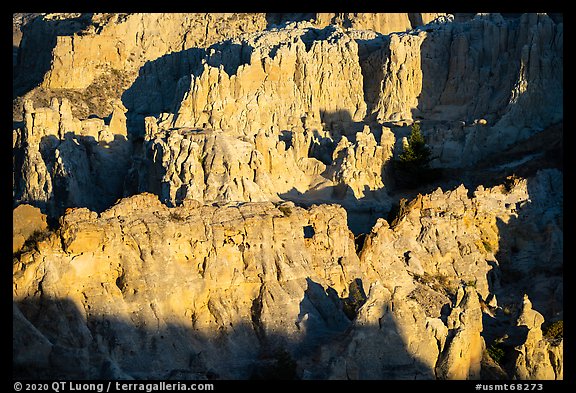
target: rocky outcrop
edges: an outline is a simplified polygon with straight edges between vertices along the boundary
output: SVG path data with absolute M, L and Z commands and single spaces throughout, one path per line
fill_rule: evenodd
M 112 111 L 113 99 L 122 97 L 132 133 L 142 136 L 144 117 L 164 113 L 158 120 L 166 127 L 188 127 L 221 129 L 234 134 L 254 136 L 261 130 L 278 132 L 302 126 L 302 117 L 306 116 L 312 129 L 330 133 L 337 144 L 341 134 L 350 138 L 367 124 L 376 130 L 384 123 L 420 119 L 437 166 L 456 167 L 470 165 L 489 155 L 502 150 L 562 119 L 562 72 L 563 25 L 542 14 L 525 14 L 518 18 L 504 18 L 497 14 L 478 14 L 473 19 L 456 22 L 450 14 L 429 20 L 432 16 L 397 14 L 365 14 L 319 17 L 317 22 L 292 22 L 261 32 L 267 18 L 261 14 L 214 14 L 207 18 L 199 14 L 96 14 L 90 19 L 79 17 L 69 20 L 69 28 L 83 33 L 60 34 L 43 87 L 50 98 L 54 88 L 65 88 L 60 93 L 74 100 L 86 118 L 94 109 L 102 118 Z M 404 18 L 414 30 L 381 34 L 376 26 L 391 26 L 385 18 Z M 30 23 L 30 30 L 44 19 L 45 28 L 64 29 L 65 19 L 50 19 L 46 16 Z M 75 88 L 87 89 L 85 95 L 92 96 L 105 91 L 111 100 L 85 99 L 70 95 Z M 99 61 L 90 60 L 90 56 L 100 52 Z M 401 140 L 401 131 L 395 126 L 396 139 Z M 70 82 L 83 84 L 75 87 L 61 85 Z M 186 34 L 196 29 L 202 30 L 202 34 Z M 174 25 L 183 26 L 183 30 L 167 28 Z M 205 31 L 214 32 L 214 37 L 206 37 Z M 80 70 L 82 77 L 69 77 Z M 159 34 L 143 34 L 145 30 Z M 21 62 L 27 64 L 25 54 Z
M 445 345 L 446 349 L 442 354 L 438 361 L 437 372 L 438 377 L 442 379 L 455 379 L 459 380 L 470 379 L 480 379 L 481 362 L 485 346 L 481 333 L 483 329 L 482 322 L 482 312 L 478 295 L 473 287 L 467 285 L 464 290 L 460 287 L 457 294 L 456 304 L 448 317 L 448 339 Z
M 76 372 L 87 377 L 100 377 L 105 364 L 114 364 L 131 376 L 148 375 L 166 379 L 172 370 L 189 369 L 191 360 L 204 374 L 215 369 L 221 378 L 248 378 L 256 365 L 258 357 L 279 348 L 286 348 L 293 357 L 345 330 L 351 322 L 338 306 L 340 297 L 348 296 L 348 283 L 360 273 L 351 233 L 347 230 L 345 210 L 335 206 L 320 206 L 307 211 L 292 205 L 275 206 L 269 202 L 223 207 L 188 205 L 170 210 L 152 194 L 143 194 L 124 200 L 99 216 L 86 209 L 71 210 L 63 218 L 59 233 L 46 240 L 54 247 L 47 259 L 30 252 L 22 255 L 14 284 L 14 301 L 41 334 L 36 343 L 43 346 L 48 341 L 83 354 L 94 348 L 97 354 L 82 358 Z M 58 320 L 79 336 L 55 335 L 59 327 L 40 315 L 50 315 L 52 307 L 67 310 Z M 43 295 L 55 304 L 40 303 L 36 289 L 41 281 Z
M 294 366 L 294 377 L 308 379 L 429 379 L 436 378 L 461 379 L 480 378 L 485 347 L 484 338 L 496 324 L 483 325 L 483 318 L 507 318 L 494 298 L 505 299 L 505 291 L 516 291 L 498 265 L 498 237 L 506 230 L 497 223 L 512 220 L 512 205 L 526 197 L 529 183 L 551 186 L 549 178 L 560 174 L 555 171 L 544 171 L 527 181 L 481 190 L 471 199 L 464 188 L 422 196 L 400 209 L 399 217 L 390 225 L 382 218 L 367 238 L 358 257 L 344 208 L 334 205 L 319 205 L 305 210 L 290 203 L 253 202 L 215 206 L 203 205 L 192 199 L 183 199 L 181 206 L 169 208 L 154 195 L 146 193 L 127 198 L 99 214 L 84 208 L 70 210 L 62 217 L 59 229 L 37 240 L 37 245 L 21 252 L 14 262 L 14 299 L 19 322 L 28 328 L 15 335 L 14 341 L 34 340 L 19 349 L 17 370 L 24 369 L 30 347 L 49 353 L 59 347 L 76 366 L 74 373 L 88 378 L 118 376 L 166 378 L 177 372 L 190 378 L 210 375 L 222 378 L 246 378 L 257 375 L 272 362 L 288 362 Z M 524 378 L 562 378 L 562 356 L 557 346 L 545 343 L 539 326 L 544 318 L 525 303 L 515 328 L 527 327 L 529 333 L 515 345 L 516 361 L 506 372 Z M 47 375 L 64 366 L 49 360 L 37 366 Z M 551 208 L 532 192 L 532 203 L 545 210 Z M 550 361 L 541 366 L 542 355 Z
M 557 294 L 562 282 L 553 279 L 539 289 L 534 288 L 534 280 L 545 275 L 561 277 L 562 242 L 552 234 L 563 233 L 558 224 L 562 216 L 561 172 L 554 170 L 542 170 L 530 179 L 509 179 L 506 184 L 488 189 L 479 185 L 471 199 L 465 187 L 461 186 L 451 191 L 443 192 L 439 189 L 427 195 L 420 195 L 408 203 L 401 203 L 397 217 L 391 224 L 383 220 L 379 220 L 368 236 L 361 257 L 372 261 L 378 259 L 383 266 L 404 264 L 412 275 L 420 280 L 454 294 L 459 283 L 472 283 L 482 298 L 487 302 L 491 292 L 500 295 L 501 285 L 518 285 L 515 293 L 529 293 L 538 304 L 539 309 L 546 310 L 547 317 L 561 315 L 562 298 Z M 543 226 L 551 233 L 538 244 L 539 252 L 522 239 L 539 238 Z M 542 217 L 541 226 L 524 226 L 523 222 L 532 222 L 536 216 Z M 529 277 L 532 281 L 519 281 L 517 277 Z M 526 258 L 527 253 L 533 255 L 531 259 Z M 526 269 L 521 274 L 517 269 Z M 549 198 L 550 193 L 558 197 Z
M 391 282 L 383 283 L 377 280 L 370 288 L 367 301 L 359 311 L 351 331 L 342 344 L 343 348 L 336 351 L 330 360 L 328 379 L 351 379 L 355 380 L 374 379 L 412 380 L 417 379 L 435 379 L 434 366 L 437 360 L 439 351 L 436 335 L 443 339 L 445 327 L 439 319 L 429 318 L 416 300 L 405 295 L 411 290 L 400 283 L 390 291 Z M 434 321 L 440 322 L 440 333 L 435 329 Z
M 330 137 L 315 137 L 319 132 L 295 126 L 286 139 L 279 135 L 261 130 L 254 138 L 236 137 L 220 130 L 184 129 L 161 130 L 155 120 L 148 118 L 148 128 L 144 142 L 143 155 L 132 169 L 130 177 L 135 192 L 152 192 L 158 195 L 171 206 L 179 204 L 186 198 L 192 198 L 203 203 L 278 200 L 285 199 L 299 201 L 374 201 L 387 202 L 387 195 L 383 181 L 386 176 L 386 166 L 391 158 L 394 135 L 387 129 L 383 130 L 381 144 L 377 143 L 368 126 L 355 135 L 355 143 L 350 142 L 344 135 L 334 150 L 330 166 L 325 164 L 313 156 L 323 157 L 322 142 L 328 140 L 332 141 Z
M 384 180 L 386 167 L 393 155 L 394 135 L 390 130 L 384 127 L 379 145 L 371 132 L 369 126 L 365 125 L 363 130 L 355 135 L 356 143 L 351 143 L 344 135 L 340 140 L 333 153 L 332 177 L 337 187 L 336 191 L 337 197 L 343 198 L 350 197 L 357 199 L 368 197 L 372 192 L 372 196 L 376 193 L 386 197 Z M 346 195 L 349 189 L 351 195 Z
M 501 150 L 562 119 L 562 76 L 555 71 L 561 69 L 563 24 L 556 24 L 546 15 L 526 14 L 516 20 L 505 20 L 498 15 L 479 15 L 465 23 L 433 23 L 406 34 L 391 34 L 388 43 L 368 56 L 363 66 L 364 80 L 371 80 L 375 87 L 369 88 L 367 98 L 368 112 L 380 122 L 408 119 L 419 119 L 433 121 L 431 127 L 428 141 L 444 166 L 458 166 L 469 165 L 488 153 Z M 437 124 L 438 121 L 465 122 L 466 126 L 455 124 Z M 547 102 L 548 109 L 535 105 L 535 101 Z M 459 154 L 448 153 L 457 147 Z
M 526 294 L 524 296 L 520 312 L 516 323 L 518 327 L 524 328 L 525 332 L 525 341 L 520 345 L 514 348 L 514 362 L 515 378 L 525 380 L 538 380 L 563 379 L 563 365 L 556 362 L 563 350 L 563 341 L 553 344 L 543 338 L 541 326 L 544 321 L 544 317 L 538 312 L 532 309 L 532 304 Z
M 42 214 L 39 209 L 29 205 L 20 205 L 13 210 L 13 254 L 20 250 L 21 250 L 26 241 L 32 236 L 37 236 L 47 230 L 48 226 L 47 227 L 46 215 Z
M 408 33 L 372 38 L 380 47 L 364 44 L 356 32 L 330 26 L 320 30 L 309 22 L 293 23 L 265 34 L 247 34 L 211 48 L 206 55 L 193 54 L 202 66 L 178 83 L 184 97 L 172 113 L 163 114 L 155 120 L 160 128 L 186 128 L 223 130 L 228 134 L 252 137 L 259 133 L 279 138 L 281 129 L 298 136 L 300 127 L 319 134 L 329 133 L 335 147 L 323 176 L 335 184 L 333 195 L 339 198 L 364 198 L 366 193 L 387 200 L 382 176 L 391 154 L 382 152 L 366 153 L 361 145 L 373 146 L 373 142 L 359 134 L 357 152 L 374 158 L 369 164 L 350 151 L 347 158 L 340 157 L 360 130 L 373 120 L 381 123 L 423 117 L 423 130 L 438 166 L 469 165 L 481 158 L 508 147 L 512 141 L 524 138 L 540 129 L 531 126 L 520 133 L 500 126 L 509 109 L 517 104 L 507 100 L 521 69 L 520 43 L 545 34 L 557 36 L 548 47 L 540 39 L 533 44 L 551 56 L 561 49 L 561 28 L 542 15 L 530 33 L 524 32 L 526 16 L 518 20 L 505 20 L 496 16 L 478 16 L 470 22 L 455 23 L 448 17 L 442 17 L 423 28 Z M 464 90 L 460 81 L 478 73 L 449 60 L 463 58 L 461 51 L 472 45 L 480 53 L 488 52 L 486 45 L 496 39 L 501 40 L 511 35 L 522 40 L 514 46 L 503 40 L 500 51 L 469 63 L 476 68 L 500 70 L 489 79 L 494 88 L 481 92 L 479 82 Z M 535 76 L 531 84 L 545 83 L 555 87 L 558 77 L 549 74 L 551 64 L 545 63 L 542 75 Z M 322 173 L 322 167 L 304 157 L 301 167 L 311 169 L 316 174 Z M 556 104 L 544 124 L 550 124 L 559 118 Z M 555 97 L 545 102 L 553 102 L 561 88 L 548 89 Z M 398 142 L 403 131 L 393 127 Z M 456 39 L 467 43 L 457 47 Z M 309 188 L 294 186 L 300 192 Z M 470 119 L 479 119 L 469 126 Z
M 562 172 L 555 170 L 539 170 L 535 176 L 526 179 L 508 178 L 501 191 L 500 203 L 494 204 L 495 194 L 487 189 L 475 191 L 479 202 L 493 212 L 507 207 L 513 209 L 509 217 L 498 214 L 497 219 L 490 224 L 498 229 L 498 249 L 495 255 L 500 266 L 501 280 L 508 290 L 497 290 L 499 300 L 505 304 L 509 302 L 518 302 L 522 299 L 512 299 L 508 294 L 513 293 L 528 294 L 536 309 L 544 315 L 546 320 L 563 318 L 563 282 L 562 278 L 563 264 L 563 241 L 560 235 L 563 231 L 563 183 Z M 508 190 L 523 190 L 516 201 L 507 199 L 517 191 L 508 192 Z
M 48 88 L 82 89 L 88 87 L 97 78 L 105 75 L 105 71 L 116 70 L 135 72 L 147 61 L 153 60 L 170 52 L 184 50 L 194 47 L 205 47 L 241 32 L 264 29 L 266 23 L 264 15 L 247 13 L 239 14 L 217 14 L 146 13 L 142 14 L 96 14 L 92 16 L 90 23 L 80 31 L 72 35 L 59 35 L 56 39 L 56 44 L 52 52 L 51 68 L 44 77 L 43 85 Z
M 388 276 L 393 272 L 404 271 L 422 281 L 453 295 L 461 282 L 473 282 L 484 299 L 489 295 L 488 273 L 492 268 L 488 261 L 495 263 L 494 249 L 490 249 L 490 244 L 497 243 L 497 235 L 491 226 L 475 220 L 478 213 L 474 201 L 468 198 L 466 189 L 462 186 L 454 190 L 443 193 L 440 189 L 426 196 L 418 196 L 406 206 L 401 206 L 399 215 L 390 227 L 385 220 L 379 220 L 368 237 L 363 251 L 363 258 L 370 260 L 379 260 L 384 269 L 382 273 L 389 277 L 392 282 L 400 278 Z M 384 266 L 397 266 L 387 271 Z M 491 215 L 490 219 L 495 221 L 496 217 Z
M 24 127 L 15 131 L 14 146 L 15 151 L 14 166 L 14 198 L 16 203 L 29 203 L 40 208 L 51 216 L 58 216 L 67 207 L 83 206 L 101 210 L 110 205 L 123 194 L 124 178 L 128 170 L 132 148 L 127 140 L 125 109 L 121 103 L 116 103 L 108 125 L 104 119 L 92 118 L 81 120 L 72 115 L 70 101 L 53 99 L 49 108 L 34 108 L 32 101 L 25 101 Z
M 16 14 L 13 19 L 14 43 L 19 45 L 24 31 L 25 40 L 22 46 L 20 64 L 25 67 L 29 58 L 39 51 L 45 52 L 46 69 L 37 68 L 37 73 L 46 72 L 42 77 L 44 86 L 48 88 L 69 89 L 85 88 L 111 70 L 134 72 L 148 61 L 154 60 L 169 53 L 194 48 L 205 48 L 217 42 L 234 37 L 242 33 L 260 31 L 266 28 L 270 20 L 277 19 L 278 15 L 259 13 L 127 13 L 121 14 L 99 13 L 87 15 L 75 13 L 52 13 L 48 14 Z M 441 14 L 433 13 L 347 13 L 343 14 L 317 14 L 309 19 L 321 27 L 333 24 L 360 29 L 373 30 L 383 34 L 405 30 L 426 24 Z M 286 18 L 294 20 L 303 19 L 294 15 Z
M 480 378 L 563 379 L 562 331 L 563 305 L 563 176 L 556 153 L 561 150 L 563 19 L 542 14 L 515 15 L 481 14 L 455 18 L 448 14 L 327 14 L 43 14 L 25 23 L 15 68 L 14 113 L 13 150 L 13 348 L 14 377 L 38 379 L 253 379 L 271 378 L 326 379 L 476 379 Z M 436 167 L 446 167 L 434 187 L 406 190 L 393 164 L 414 122 L 419 123 Z
M 257 201 L 262 202 L 272 198 L 271 187 L 262 188 L 258 184 L 266 180 L 260 180 L 262 173 L 258 176 L 256 171 L 261 171 L 262 157 L 251 144 L 221 133 L 197 132 L 191 131 L 187 133 L 179 132 L 162 133 L 150 141 L 144 163 L 150 162 L 150 167 L 139 171 L 144 187 L 155 191 L 170 205 L 181 204 L 184 199 L 195 199 L 201 202 Z
M 456 23 L 444 18 L 425 27 L 416 29 L 407 34 L 391 34 L 388 45 L 370 55 L 366 61 L 373 65 L 375 77 L 379 73 L 382 84 L 382 90 L 372 109 L 382 121 L 389 120 L 417 118 L 444 120 L 460 120 L 471 122 L 475 119 L 486 118 L 491 126 L 509 111 L 516 112 L 516 100 L 526 92 L 525 88 L 530 84 L 536 89 L 544 83 L 550 86 L 546 90 L 554 102 L 558 102 L 558 84 L 562 82 L 561 76 L 552 73 L 556 66 L 555 61 L 561 61 L 562 57 L 557 55 L 562 51 L 562 25 L 557 25 L 546 15 L 526 14 L 516 21 L 505 20 L 497 14 L 478 15 L 469 22 Z M 526 125 L 533 121 L 540 123 L 540 114 L 544 113 L 539 111 L 533 119 L 514 118 Z M 554 122 L 560 114 L 557 108 L 552 108 L 546 123 Z M 527 59 L 530 51 L 541 53 L 546 60 Z M 387 72 L 378 72 L 376 64 L 381 65 Z M 538 94 L 535 90 L 526 94 L 526 101 L 531 94 Z M 400 97 L 393 94 L 405 94 Z M 462 56 L 465 51 L 469 56 Z M 531 70 L 530 76 L 527 67 Z
M 319 161 L 307 156 L 311 140 L 306 144 L 306 136 L 301 142 L 296 135 L 294 144 L 287 149 L 285 143 L 261 131 L 252 141 L 235 137 L 221 131 L 183 129 L 176 131 L 158 131 L 146 139 L 144 147 L 144 157 L 139 161 L 140 167 L 134 167 L 131 175 L 137 185 L 139 192 L 150 191 L 158 195 L 171 206 L 181 204 L 184 199 L 194 199 L 203 203 L 224 202 L 242 202 L 246 201 L 261 202 L 270 200 L 279 201 L 281 195 L 293 190 L 299 190 L 303 193 L 314 187 L 321 188 L 333 185 L 330 181 L 320 176 L 326 166 Z M 306 149 L 305 153 L 298 149 Z
M 531 207 L 543 214 L 550 212 L 545 225 L 549 225 L 562 215 L 562 209 L 553 206 L 562 198 L 554 182 L 561 180 L 560 171 L 549 170 L 539 172 L 535 177 L 488 189 L 479 186 L 471 199 L 463 186 L 448 192 L 437 191 L 416 198 L 406 205 L 401 205 L 397 218 L 390 224 L 380 218 L 365 241 L 359 257 L 365 269 L 363 280 L 365 288 L 370 288 L 369 294 L 354 323 L 354 329 L 337 353 L 341 360 L 332 359 L 331 378 L 376 378 L 409 379 L 420 378 L 481 379 L 485 363 L 485 348 L 493 344 L 493 336 L 501 333 L 501 326 L 507 326 L 511 337 L 517 324 L 509 319 L 509 307 L 522 301 L 522 294 L 528 291 L 538 299 L 540 309 L 546 310 L 547 320 L 561 318 L 562 299 L 557 296 L 563 285 L 557 281 L 562 275 L 559 271 L 544 273 L 535 261 L 532 275 L 508 275 L 506 264 L 522 263 L 514 257 L 506 259 L 502 238 L 517 239 L 525 236 L 514 224 L 516 217 L 535 213 Z M 562 366 L 557 363 L 559 346 L 552 347 L 539 335 L 532 342 L 526 338 L 506 343 L 529 357 L 532 365 L 545 353 L 554 372 L 547 375 L 546 379 L 562 378 Z M 556 252 L 561 252 L 554 240 L 549 238 L 540 246 L 541 254 L 532 249 L 533 260 L 547 260 L 549 254 L 557 255 L 549 263 L 561 263 L 562 259 Z M 533 371 L 521 371 L 534 366 L 525 366 L 521 355 L 518 362 L 505 366 L 509 377 L 521 373 L 523 379 Z M 549 281 L 535 289 L 533 282 L 545 282 L 541 275 L 548 275 Z M 543 189 L 560 197 L 554 201 L 547 197 Z M 536 229 L 530 236 L 537 237 L 540 232 Z M 483 318 L 490 323 L 483 327 Z M 487 344 L 483 337 L 491 337 Z M 406 330 L 410 333 L 396 335 Z M 385 326 L 388 317 L 392 320 Z
M 113 14 L 109 13 L 75 14 L 54 13 L 40 15 L 25 25 L 15 68 L 15 90 L 19 96 L 25 93 L 27 98 L 34 100 L 35 106 L 43 106 L 53 97 L 66 97 L 74 103 L 76 117 L 87 117 L 95 113 L 101 117 L 106 116 L 112 111 L 112 102 L 121 98 L 138 77 L 142 67 L 170 54 L 197 48 L 205 48 L 215 43 L 245 32 L 264 30 L 266 26 L 265 14 L 259 13 L 133 13 Z M 161 87 L 165 90 L 173 91 L 178 78 L 186 74 L 188 70 L 175 73 L 164 71 L 147 86 L 149 90 Z M 146 92 L 149 99 L 153 96 Z M 134 101 L 133 97 L 125 101 Z
M 525 15 L 518 19 L 506 20 L 498 15 L 479 15 L 469 21 L 457 23 L 450 16 L 440 17 L 427 25 L 405 33 L 382 36 L 331 26 L 319 29 L 308 22 L 293 23 L 265 34 L 244 35 L 216 48 L 199 61 L 205 65 L 194 72 L 183 95 L 171 121 L 171 126 L 208 127 L 253 135 L 260 129 L 269 130 L 273 125 L 283 129 L 300 125 L 299 118 L 305 115 L 315 120 L 317 129 L 350 136 L 361 130 L 361 122 L 428 121 L 423 129 L 438 158 L 437 165 L 446 166 L 468 165 L 489 154 L 500 151 L 561 119 L 562 78 L 555 71 L 561 67 L 562 24 L 556 24 L 545 15 Z M 549 103 L 551 108 L 533 110 L 535 100 Z M 543 62 L 527 55 L 530 51 L 543 54 Z M 460 62 L 469 52 L 473 53 L 466 63 Z
M 396 13 L 314 14 L 307 15 L 250 13 L 141 13 L 107 14 L 52 13 L 48 14 L 14 14 L 14 41 L 17 48 L 14 52 L 15 85 L 19 95 L 34 89 L 27 97 L 34 100 L 37 107 L 43 105 L 53 97 L 66 97 L 75 103 L 76 116 L 84 117 L 96 112 L 101 117 L 111 110 L 111 103 L 97 96 L 104 91 L 113 99 L 123 98 L 127 107 L 139 114 L 148 115 L 173 109 L 174 92 L 180 79 L 194 73 L 207 48 L 226 40 L 248 32 L 260 32 L 282 21 L 310 20 L 319 29 L 334 24 L 345 28 L 370 29 L 385 34 L 395 31 L 402 31 L 426 24 L 440 14 L 421 13 L 405 14 Z M 141 99 L 142 92 L 147 96 L 147 100 Z
M 280 30 L 273 30 L 266 34 L 256 34 L 239 39 L 234 39 L 220 50 L 209 54 L 202 70 L 191 78 L 190 84 L 181 103 L 176 111 L 172 125 L 176 127 L 207 127 L 254 136 L 261 129 L 267 130 L 274 126 L 281 130 L 302 125 L 301 118 L 306 115 L 319 126 L 321 122 L 329 123 L 328 129 L 337 128 L 337 125 L 350 126 L 352 122 L 362 120 L 366 111 L 362 93 L 362 75 L 358 61 L 357 44 L 340 29 L 331 26 L 321 30 L 315 29 L 308 23 L 303 23 Z M 237 65 L 239 57 L 241 62 L 236 68 L 229 64 Z

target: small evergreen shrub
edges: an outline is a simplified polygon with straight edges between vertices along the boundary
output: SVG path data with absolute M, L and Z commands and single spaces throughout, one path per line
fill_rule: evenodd
M 430 148 L 426 144 L 419 123 L 413 123 L 411 133 L 408 139 L 408 143 L 404 148 L 403 152 L 398 158 L 393 161 L 393 165 L 396 173 L 396 182 L 400 187 L 413 188 L 423 184 L 427 184 L 438 179 L 442 173 L 439 169 L 433 169 L 429 167 L 430 161 L 432 160 Z
M 488 354 L 494 361 L 500 365 L 503 365 L 504 358 L 505 356 L 505 352 L 498 343 L 494 343 L 488 347 L 487 350 Z
M 408 144 L 405 148 L 403 153 L 399 157 L 398 161 L 401 167 L 405 169 L 421 170 L 428 167 L 431 157 L 431 151 L 426 145 L 424 138 L 421 133 L 420 123 L 414 123 L 412 126 L 411 133 L 408 139 Z
M 563 320 L 559 320 L 550 324 L 543 329 L 543 335 L 545 339 L 546 339 L 554 345 L 558 345 L 563 338 Z

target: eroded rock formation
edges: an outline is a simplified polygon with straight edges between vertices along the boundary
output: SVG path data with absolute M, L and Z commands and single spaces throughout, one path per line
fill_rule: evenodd
M 492 298 L 502 294 L 504 274 L 496 259 L 498 243 L 490 245 L 505 229 L 493 223 L 511 220 L 513 206 L 526 200 L 527 181 L 517 183 L 510 191 L 499 185 L 471 199 L 463 188 L 416 198 L 390 227 L 385 220 L 379 221 L 357 256 L 353 236 L 347 227 L 345 210 L 332 204 L 303 209 L 291 203 L 252 202 L 238 205 L 208 206 L 187 198 L 180 207 L 167 208 L 155 195 L 145 193 L 127 198 L 98 215 L 85 208 L 69 210 L 62 218 L 59 230 L 39 240 L 35 248 L 23 251 L 15 262 L 14 289 L 15 312 L 23 333 L 15 333 L 15 341 L 34 340 L 20 351 L 38 345 L 47 358 L 35 364 L 47 374 L 59 368 L 50 355 L 59 350 L 79 365 L 74 374 L 86 378 L 137 376 L 171 377 L 175 371 L 192 379 L 212 373 L 222 378 L 249 378 L 262 364 L 261 356 L 274 358 L 276 351 L 286 351 L 295 365 L 294 377 L 306 378 L 399 379 L 479 379 L 485 347 L 482 318 L 502 311 Z M 539 326 L 544 319 L 525 299 L 518 320 L 500 317 L 512 330 L 526 325 L 528 333 L 513 349 L 519 355 L 507 371 L 522 378 L 561 378 L 560 347 L 545 343 Z M 528 180 L 545 188 L 560 172 L 545 171 Z M 541 195 L 531 194 L 532 202 L 544 211 L 552 208 Z M 31 360 L 17 351 L 18 367 L 23 370 Z M 549 219 L 556 220 L 561 212 L 557 208 Z M 311 360 L 319 355 L 325 360 L 319 363 Z
M 59 320 L 81 335 L 74 338 L 44 334 L 53 346 L 61 345 L 78 354 L 78 376 L 97 377 L 104 363 L 111 363 L 127 374 L 153 375 L 166 379 L 176 369 L 188 369 L 193 357 L 200 372 L 216 371 L 221 378 L 248 378 L 257 365 L 256 360 L 261 353 L 283 347 L 297 353 L 304 350 L 322 336 L 324 340 L 346 329 L 350 322 L 338 305 L 338 298 L 347 294 L 349 281 L 361 274 L 352 236 L 346 227 L 345 210 L 335 206 L 324 206 L 306 210 L 287 204 L 276 207 L 269 202 L 217 208 L 195 204 L 169 209 L 152 194 L 142 194 L 124 200 L 99 216 L 86 209 L 76 209 L 64 215 L 60 232 L 47 240 L 55 247 L 49 261 L 41 261 L 38 254 L 27 253 L 20 264 L 22 275 L 14 284 L 14 299 L 33 321 L 38 314 L 37 329 L 50 329 L 49 310 L 45 307 L 67 308 Z M 42 295 L 55 300 L 53 305 L 34 304 L 34 288 L 42 281 Z M 88 356 L 92 345 L 96 345 L 98 355 Z M 329 287 L 336 291 L 329 296 L 323 290 Z M 94 334 L 103 338 L 94 341 Z
M 125 109 L 121 103 L 116 103 L 108 125 L 104 119 L 97 118 L 79 119 L 72 116 L 70 102 L 66 99 L 59 100 L 54 97 L 49 108 L 34 108 L 32 101 L 25 101 L 24 126 L 14 131 L 14 198 L 16 203 L 32 203 L 53 217 L 62 213 L 65 208 L 72 206 L 84 206 L 99 210 L 104 209 L 123 195 L 124 179 L 129 168 L 132 148 L 127 139 Z
M 34 18 L 14 14 L 15 57 L 13 155 L 13 344 L 14 375 L 19 378 L 194 379 L 296 378 L 301 379 L 563 379 L 563 371 L 563 209 L 563 172 L 555 154 L 561 149 L 563 78 L 563 19 L 542 14 L 498 15 L 326 13 L 322 14 L 195 14 L 42 14 Z M 439 177 L 413 189 L 404 188 L 395 163 L 415 122 L 419 122 Z

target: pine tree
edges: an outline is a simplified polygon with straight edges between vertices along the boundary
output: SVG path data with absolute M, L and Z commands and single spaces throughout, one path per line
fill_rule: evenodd
M 428 168 L 430 160 L 431 151 L 426 145 L 425 141 L 421 133 L 420 124 L 418 123 L 414 123 L 411 129 L 411 133 L 408 139 L 408 144 L 405 148 L 403 153 L 399 156 L 399 160 L 406 169 L 413 168 L 416 170 Z
M 419 123 L 414 123 L 411 129 L 411 133 L 408 139 L 408 143 L 404 148 L 403 152 L 396 161 L 396 167 L 399 171 L 398 176 L 400 184 L 407 187 L 414 187 L 428 182 L 431 178 L 432 172 L 429 166 L 431 159 L 431 152 L 426 143 L 422 135 Z

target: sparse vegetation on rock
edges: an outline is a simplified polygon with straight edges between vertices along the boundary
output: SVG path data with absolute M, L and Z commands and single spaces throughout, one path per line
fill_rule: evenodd
M 554 345 L 558 345 L 563 338 L 563 320 L 559 320 L 554 322 L 553 322 L 547 326 L 543 329 L 543 333 L 544 337 L 548 340 Z

